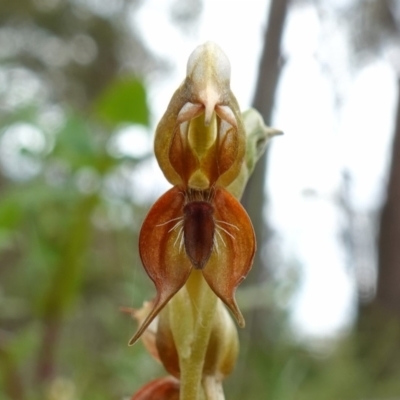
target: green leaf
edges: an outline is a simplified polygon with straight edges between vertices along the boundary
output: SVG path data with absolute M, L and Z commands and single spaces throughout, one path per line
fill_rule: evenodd
M 136 123 L 148 126 L 149 122 L 149 112 L 146 100 L 146 91 L 141 81 L 135 78 L 120 78 L 113 81 L 109 87 L 102 93 L 95 103 L 94 110 L 96 116 L 105 121 L 114 125 L 122 123 Z
M 77 114 L 70 114 L 66 120 L 65 124 L 57 134 L 55 146 L 53 153 L 54 156 L 63 160 L 74 169 L 88 165 L 93 165 L 96 159 L 96 150 L 93 143 L 93 133 L 91 133 L 89 125 L 82 117 Z

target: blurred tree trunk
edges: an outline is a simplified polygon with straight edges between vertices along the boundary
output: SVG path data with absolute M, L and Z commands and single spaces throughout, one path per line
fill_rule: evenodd
M 379 263 L 377 293 L 375 301 L 379 303 L 400 318 L 400 77 L 398 83 L 398 88 L 399 98 L 397 106 L 391 165 L 389 174 L 386 200 L 381 215 L 378 254 L 378 265 Z
M 267 27 L 264 37 L 264 44 L 262 53 L 253 105 L 262 115 L 266 124 L 270 126 L 276 91 L 282 66 L 281 43 L 285 22 L 289 0 L 271 0 Z M 242 199 L 242 203 L 246 209 L 253 223 L 256 234 L 258 246 L 254 263 L 255 270 L 250 277 L 250 281 L 258 283 L 260 275 L 264 276 L 267 264 L 262 256 L 262 249 L 267 239 L 267 224 L 263 217 L 263 213 L 267 199 L 265 195 L 265 187 L 268 150 L 259 161 L 248 183 Z
M 235 372 L 237 385 L 234 389 L 235 398 L 248 398 L 248 387 L 258 387 L 263 398 L 276 397 L 275 386 L 270 384 L 275 380 L 274 373 L 281 367 L 280 363 L 282 356 L 277 355 L 280 347 L 273 344 L 282 337 L 279 332 L 282 320 L 276 314 L 276 310 L 264 308 L 260 309 L 253 309 L 246 314 L 246 329 L 241 332 L 241 361 Z M 271 0 L 267 18 L 267 25 L 264 36 L 263 45 L 253 105 L 262 115 L 266 124 L 271 125 L 272 115 L 276 91 L 282 66 L 281 44 L 289 2 L 289 0 Z M 266 152 L 257 164 L 244 192 L 242 203 L 246 209 L 252 221 L 257 239 L 257 250 L 252 271 L 244 284 L 251 286 L 259 285 L 268 278 L 269 273 L 267 268 L 271 268 L 268 262 L 269 256 L 265 256 L 266 244 L 270 235 L 267 223 L 263 217 L 267 201 L 265 193 L 267 170 L 267 163 L 268 153 Z
M 289 0 L 271 0 L 261 59 L 253 105 L 262 115 L 267 125 L 271 125 L 272 114 L 276 91 L 282 66 L 281 44 L 288 7 Z M 246 209 L 253 223 L 257 240 L 258 249 L 255 256 L 253 271 L 249 276 L 248 284 L 260 283 L 268 277 L 268 256 L 265 257 L 266 245 L 268 238 L 268 226 L 263 216 L 267 200 L 265 193 L 267 161 L 268 153 L 267 151 L 258 163 L 248 183 L 242 199 L 242 203 Z M 265 339 L 265 332 L 263 332 L 263 326 L 266 319 L 265 310 L 255 310 L 248 318 L 250 334 L 254 340 L 257 336 Z
M 392 376 L 398 376 L 400 369 L 400 77 L 398 83 L 398 101 L 396 115 L 395 129 L 392 150 L 392 157 L 388 180 L 386 199 L 381 214 L 378 247 L 378 277 L 377 292 L 373 301 L 368 304 L 360 304 L 357 331 L 359 355 L 364 364 L 369 366 L 372 382 L 383 380 Z

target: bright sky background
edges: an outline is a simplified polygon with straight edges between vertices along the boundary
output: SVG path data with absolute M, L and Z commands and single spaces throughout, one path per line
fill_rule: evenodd
M 334 35 L 321 37 L 326 31 L 326 25 L 322 25 L 315 10 L 304 2 L 289 14 L 283 46 L 286 62 L 279 89 L 274 116 L 274 126 L 284 131 L 286 135 L 275 139 L 270 154 L 268 178 L 268 189 L 271 202 L 268 217 L 272 225 L 277 231 L 277 241 L 283 257 L 275 268 L 283 268 L 295 260 L 300 266 L 300 286 L 293 302 L 292 322 L 300 336 L 325 336 L 340 332 L 351 323 L 354 313 L 356 291 L 354 277 L 357 272 L 348 268 L 344 251 L 339 237 L 346 220 L 338 205 L 342 172 L 347 169 L 352 176 L 351 206 L 365 214 L 378 209 L 381 199 L 388 162 L 396 94 L 395 75 L 387 61 L 380 60 L 353 75 L 345 68 L 349 49 L 346 43 L 345 32 L 338 29 Z M 250 106 L 254 90 L 269 0 L 205 0 L 198 26 L 186 35 L 179 28 L 172 26 L 168 10 L 173 1 L 146 0 L 132 22 L 132 26 L 143 34 L 146 44 L 153 52 L 171 62 L 172 72 L 166 79 L 150 82 L 149 102 L 157 122 L 165 110 L 172 94 L 184 78 L 187 58 L 195 47 L 208 39 L 218 43 L 231 61 L 232 69 L 231 86 L 243 110 Z M 139 200 L 157 196 L 168 187 L 155 162 L 151 161 L 134 178 L 143 190 L 137 194 Z M 136 132 L 136 148 L 140 141 L 143 150 L 151 146 L 144 133 Z M 373 238 L 365 247 L 369 250 L 367 263 L 373 266 Z M 158 177 L 159 184 L 148 178 L 149 171 Z M 335 106 L 335 93 L 341 97 L 340 107 Z M 322 64 L 329 65 L 329 74 L 322 68 Z M 337 2 L 345 5 L 348 1 Z

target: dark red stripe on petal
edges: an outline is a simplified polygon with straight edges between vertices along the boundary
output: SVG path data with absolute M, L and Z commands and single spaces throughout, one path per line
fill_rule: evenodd
M 183 226 L 185 250 L 191 262 L 196 269 L 202 269 L 210 258 L 213 248 L 215 227 L 214 218 L 214 211 L 213 207 L 209 202 L 203 201 L 191 201 L 185 205 L 183 210 L 184 214 L 184 222 Z

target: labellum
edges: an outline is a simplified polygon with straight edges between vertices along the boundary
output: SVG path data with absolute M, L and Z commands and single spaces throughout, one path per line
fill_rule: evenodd
M 197 269 L 202 269 L 210 258 L 213 248 L 215 228 L 214 216 L 214 208 L 209 202 L 203 201 L 193 201 L 186 204 L 183 209 L 184 217 L 183 231 L 184 237 L 184 242 L 186 253 L 193 265 Z
M 143 223 L 139 238 L 139 251 L 145 270 L 154 283 L 157 291 L 153 308 L 129 343 L 133 344 L 166 304 L 185 284 L 193 268 L 200 270 L 211 289 L 230 309 L 238 322 L 239 326 L 244 326 L 244 319 L 236 303 L 235 296 L 236 288 L 247 275 L 251 268 L 256 246 L 254 232 L 249 218 L 242 206 L 231 194 L 221 187 L 215 187 L 212 191 L 184 191 L 176 185 L 165 193 L 152 207 Z

